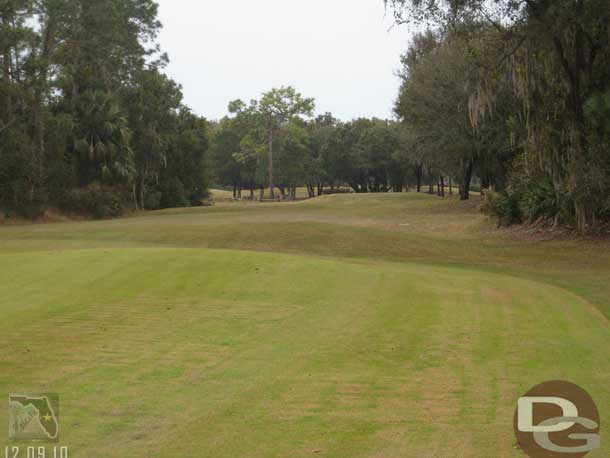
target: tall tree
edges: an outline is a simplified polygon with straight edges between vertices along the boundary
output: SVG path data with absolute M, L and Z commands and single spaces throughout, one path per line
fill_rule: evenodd
M 274 165 L 274 138 L 277 131 L 283 126 L 293 121 L 301 116 L 311 116 L 315 108 L 315 103 L 313 98 L 305 98 L 292 87 L 282 87 L 278 89 L 273 89 L 263 95 L 258 106 L 258 109 L 263 118 L 267 135 L 268 151 L 269 185 L 271 199 L 274 199 L 275 188 Z
M 104 198 L 103 193 L 132 197 L 137 207 L 144 207 L 147 186 L 156 194 L 163 183 L 160 172 L 181 182 L 188 196 L 205 195 L 206 177 L 200 172 L 197 184 L 192 179 L 204 162 L 197 159 L 207 148 L 205 121 L 191 114 L 180 103 L 182 96 L 179 86 L 158 72 L 168 59 L 160 51 L 156 39 L 160 26 L 157 3 L 153 0 L 2 0 L 0 8 L 0 206 L 35 215 L 48 204 L 69 207 L 79 199 Z M 176 167 L 168 159 L 183 162 L 192 154 L 197 169 Z M 179 135 L 189 134 L 192 141 L 182 143 L 183 150 L 170 155 Z M 78 188 L 94 187 L 92 193 Z M 72 205 L 81 209 L 92 205 Z
M 392 4 L 398 22 L 415 21 L 436 25 L 439 30 L 446 30 L 468 21 L 487 23 L 498 32 L 497 38 L 489 43 L 498 50 L 498 65 L 491 67 L 487 77 L 492 83 L 499 64 L 510 63 L 515 92 L 524 103 L 523 110 L 528 130 L 528 141 L 526 152 L 531 157 L 531 163 L 542 163 L 541 172 L 551 179 L 556 195 L 568 194 L 571 208 L 571 213 L 577 226 L 582 229 L 594 223 L 603 214 L 603 199 L 599 198 L 599 189 L 607 189 L 608 175 L 596 173 L 604 163 L 603 148 L 590 135 L 590 126 L 585 109 L 587 101 L 610 86 L 610 0 L 579 0 L 559 1 L 537 0 L 499 0 L 495 1 L 467 0 L 457 2 L 452 0 L 386 0 L 386 4 Z M 493 97 L 493 83 L 486 97 Z
M 179 86 L 173 81 L 155 69 L 148 69 L 139 73 L 134 84 L 127 87 L 122 91 L 122 96 L 125 101 L 129 120 L 129 124 L 133 132 L 132 147 L 134 151 L 137 172 L 136 183 L 136 195 L 139 208 L 145 208 L 146 196 L 149 189 L 154 189 L 158 183 L 161 169 L 168 165 L 167 149 L 172 137 L 178 128 L 178 118 L 177 114 L 181 108 L 182 94 Z

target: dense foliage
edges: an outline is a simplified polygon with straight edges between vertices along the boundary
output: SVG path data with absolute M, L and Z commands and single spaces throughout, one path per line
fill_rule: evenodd
M 157 4 L 151 0 L 0 0 L 0 209 L 17 211 L 34 217 L 48 205 L 100 217 L 119 215 L 124 207 L 149 208 L 200 203 L 207 191 L 206 151 L 208 146 L 206 122 L 194 115 L 183 105 L 180 87 L 159 71 L 167 61 L 155 41 L 160 25 L 157 16 Z
M 124 208 L 147 209 L 200 204 L 207 194 L 208 176 L 240 197 L 245 189 L 252 198 L 274 198 L 277 189 L 283 199 L 295 199 L 297 187 L 307 187 L 310 197 L 349 188 L 353 192 L 399 192 L 412 187 L 421 192 L 423 184 L 442 195 L 457 183 L 462 199 L 469 199 L 472 182 L 489 191 L 485 208 L 503 224 L 530 222 L 572 225 L 583 230 L 610 221 L 610 0 L 386 0 L 399 22 L 416 24 L 420 31 L 402 58 L 401 86 L 395 107 L 398 122 L 364 118 L 342 123 L 329 114 L 314 117 L 315 102 L 288 86 L 274 89 L 247 104 L 239 100 L 230 103 L 228 116 L 210 125 L 183 106 L 180 86 L 160 72 L 168 60 L 155 41 L 160 27 L 155 0 L 0 0 L 0 209 L 35 216 L 48 206 L 99 217 L 119 215 Z
M 536 0 L 386 0 L 394 11 L 398 22 L 425 25 L 430 29 L 416 38 L 404 58 L 403 83 L 396 109 L 424 163 L 442 173 L 461 177 L 464 199 L 472 172 L 479 176 L 483 187 L 492 188 L 504 196 L 490 195 L 487 208 L 505 224 L 521 221 L 570 224 L 582 230 L 610 221 L 610 0 L 572 0 L 558 1 Z
M 376 119 L 359 119 L 349 122 L 340 122 L 329 113 L 312 118 L 313 99 L 305 99 L 292 88 L 280 88 L 263 95 L 261 101 L 252 101 L 248 104 L 238 100 L 231 103 L 229 107 L 231 114 L 214 125 L 211 150 L 215 168 L 215 179 L 219 185 L 233 187 L 234 197 L 243 197 L 243 190 L 249 191 L 249 198 L 264 199 L 267 187 L 271 192 L 266 196 L 274 199 L 274 190 L 278 188 L 282 199 L 294 199 L 297 187 L 307 187 L 310 198 L 325 192 L 337 192 L 348 187 L 353 192 L 359 193 L 395 191 L 401 192 L 411 185 L 420 187 L 424 176 L 419 164 L 411 161 L 403 127 L 399 123 Z M 289 114 L 272 117 L 268 115 L 270 99 L 279 108 L 274 111 Z

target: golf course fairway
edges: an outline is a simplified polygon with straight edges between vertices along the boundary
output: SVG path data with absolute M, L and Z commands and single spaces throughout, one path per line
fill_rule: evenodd
M 610 405 L 609 246 L 607 242 L 575 240 L 530 241 L 494 229 L 473 206 L 429 196 L 408 194 L 380 196 L 332 196 L 295 204 L 220 204 L 213 208 L 161 212 L 118 220 L 0 227 L 0 393 L 59 393 L 61 398 L 61 444 L 70 446 L 70 457 L 258 457 L 390 458 L 407 457 L 521 457 L 512 432 L 516 400 L 532 387 L 547 380 L 566 379 L 582 386 L 594 397 L 602 415 L 602 447 L 588 456 L 603 457 L 610 455 Z M 482 231 L 489 235 L 484 245 L 475 239 Z M 0 425 L 8 422 L 6 409 L 1 408 Z

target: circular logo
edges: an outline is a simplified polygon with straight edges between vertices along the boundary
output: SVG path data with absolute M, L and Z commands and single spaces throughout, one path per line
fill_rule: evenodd
M 518 446 L 531 458 L 560 458 L 568 456 L 575 458 L 583 458 L 590 452 L 600 447 L 600 418 L 598 409 L 592 397 L 582 388 L 572 383 L 563 381 L 550 381 L 537 386 L 519 399 L 517 409 L 514 416 L 514 428 Z

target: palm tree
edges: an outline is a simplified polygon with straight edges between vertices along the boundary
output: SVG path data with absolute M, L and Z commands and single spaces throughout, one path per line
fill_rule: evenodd
M 130 146 L 132 133 L 116 99 L 112 94 L 100 91 L 87 91 L 80 95 L 76 106 L 78 123 L 76 129 L 74 149 L 90 171 L 90 178 L 109 182 L 118 181 L 129 182 L 135 175 L 135 168 L 134 153 Z

